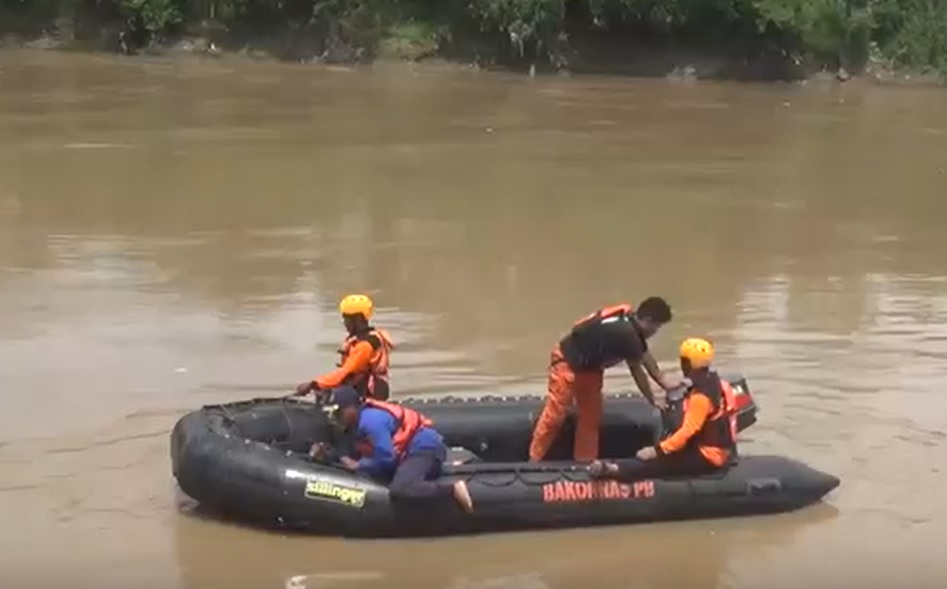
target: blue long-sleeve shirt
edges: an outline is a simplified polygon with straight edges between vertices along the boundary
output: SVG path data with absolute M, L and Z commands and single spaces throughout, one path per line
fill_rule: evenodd
M 392 475 L 400 462 L 394 451 L 393 436 L 397 428 L 397 423 L 393 415 L 385 410 L 372 407 L 363 407 L 360 412 L 357 430 L 357 439 L 369 443 L 371 447 L 371 453 L 358 461 L 357 471 L 371 476 L 378 475 Z M 417 432 L 406 448 L 405 456 L 421 450 L 436 450 L 444 444 L 440 434 L 432 428 L 424 427 Z

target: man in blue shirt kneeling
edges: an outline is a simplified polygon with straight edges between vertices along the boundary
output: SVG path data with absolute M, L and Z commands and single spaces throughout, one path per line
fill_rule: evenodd
M 355 428 L 355 447 L 360 458 L 356 460 L 346 456 L 339 460 L 346 469 L 373 477 L 390 477 L 389 493 L 393 499 L 434 499 L 452 495 L 464 511 L 473 512 L 472 500 L 464 480 L 449 483 L 438 480 L 448 453 L 443 439 L 430 420 L 418 412 L 400 405 L 361 397 L 354 388 L 340 387 L 333 392 L 336 419 L 348 430 Z

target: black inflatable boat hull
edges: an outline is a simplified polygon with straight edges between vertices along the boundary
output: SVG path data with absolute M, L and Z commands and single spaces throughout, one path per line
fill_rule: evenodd
M 444 480 L 465 479 L 477 509 L 473 515 L 462 514 L 452 502 L 435 505 L 410 506 L 391 502 L 385 487 L 336 470 L 287 465 L 279 484 L 285 492 L 279 513 L 262 511 L 258 516 L 297 528 L 348 536 L 388 536 L 584 526 L 756 515 L 791 511 L 816 502 L 838 485 L 838 479 L 790 459 L 776 456 L 751 456 L 721 475 L 689 478 L 644 480 L 631 483 L 590 479 L 587 474 L 570 463 L 545 465 L 532 471 L 529 464 L 506 465 L 494 471 L 488 463 L 485 472 L 477 464 L 449 469 Z
M 839 484 L 839 480 L 790 459 L 778 457 L 745 457 L 734 467 L 716 476 L 621 483 L 593 481 L 573 462 L 557 461 L 536 465 L 522 462 L 540 405 L 539 399 L 492 399 L 473 401 L 406 401 L 434 419 L 449 445 L 470 450 L 484 461 L 447 468 L 445 480 L 466 479 L 477 509 L 473 515 L 462 514 L 452 502 L 414 506 L 390 501 L 386 487 L 341 470 L 309 461 L 304 454 L 311 441 L 331 438 L 331 427 L 323 412 L 309 404 L 279 399 L 256 400 L 202 408 L 181 418 L 171 434 L 172 469 L 182 491 L 206 507 L 249 521 L 328 534 L 356 536 L 385 536 L 456 533 L 558 526 L 582 526 L 690 518 L 720 517 L 789 511 L 817 501 Z M 661 435 L 661 419 L 639 397 L 609 398 L 601 435 L 602 457 L 625 456 Z M 554 459 L 571 453 L 571 421 L 553 448 Z M 755 419 L 755 406 L 750 399 L 743 421 L 744 425 Z

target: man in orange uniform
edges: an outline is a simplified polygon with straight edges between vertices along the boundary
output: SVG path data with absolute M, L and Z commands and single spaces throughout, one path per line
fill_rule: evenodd
M 573 454 L 575 460 L 594 460 L 599 454 L 599 428 L 602 415 L 602 394 L 604 370 L 621 362 L 626 363 L 640 391 L 652 404 L 656 404 L 647 373 L 666 390 L 671 390 L 680 385 L 666 380 L 648 349 L 647 340 L 658 332 L 661 327 L 672 320 L 671 308 L 661 297 L 648 297 L 635 310 L 628 304 L 617 305 L 600 310 L 578 321 L 570 332 L 552 350 L 548 378 L 548 391 L 545 404 L 534 430 L 529 452 L 529 461 L 540 461 L 544 459 L 560 430 L 570 405 L 575 400 L 578 406 L 578 412 Z
M 351 386 L 362 395 L 381 400 L 387 400 L 390 394 L 389 377 L 390 353 L 394 346 L 389 335 L 385 330 L 372 327 L 369 322 L 373 312 L 373 302 L 367 295 L 353 294 L 342 299 L 339 308 L 348 336 L 339 351 L 342 356 L 342 361 L 339 368 L 314 380 L 302 383 L 297 388 L 295 394 L 301 396 L 313 390 L 324 393 L 333 388 L 343 385 Z
M 604 476 L 628 480 L 664 476 L 702 474 L 728 466 L 736 451 L 736 400 L 730 385 L 711 369 L 714 353 L 712 344 L 705 339 L 691 338 L 682 342 L 679 353 L 682 372 L 691 382 L 685 395 L 683 423 L 675 432 L 656 445 L 642 448 L 633 459 L 610 462 L 594 461 L 589 471 L 595 476 Z

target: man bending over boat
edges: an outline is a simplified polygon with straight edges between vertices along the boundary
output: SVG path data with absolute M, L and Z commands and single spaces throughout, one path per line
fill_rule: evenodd
M 368 476 L 390 478 L 389 493 L 393 499 L 433 500 L 443 497 L 453 497 L 466 512 L 473 511 L 472 500 L 464 480 L 448 483 L 438 480 L 447 454 L 447 449 L 439 432 L 434 429 L 431 421 L 417 411 L 398 405 L 363 397 L 351 387 L 340 387 L 333 392 L 336 418 L 347 429 L 355 428 L 355 448 L 361 459 L 344 456 L 339 460 L 344 468 Z M 318 444 L 313 447 L 313 453 L 318 453 L 320 448 Z
M 607 307 L 587 316 L 576 323 L 570 332 L 553 348 L 548 373 L 548 391 L 544 407 L 535 427 L 529 451 L 529 461 L 543 461 L 560 430 L 572 401 L 577 403 L 578 411 L 573 454 L 575 460 L 590 461 L 597 458 L 599 449 L 599 430 L 603 407 L 602 387 L 605 370 L 622 362 L 626 363 L 640 391 L 651 404 L 657 404 L 648 379 L 649 374 L 665 391 L 676 389 L 679 385 L 666 379 L 648 349 L 647 340 L 672 319 L 671 307 L 661 297 L 648 297 L 634 310 L 631 305 L 624 304 Z
M 351 294 L 341 300 L 339 307 L 348 336 L 339 351 L 342 357 L 340 365 L 336 370 L 310 381 L 299 384 L 294 395 L 303 396 L 314 390 L 319 394 L 327 394 L 330 389 L 344 385 L 354 387 L 361 395 L 381 400 L 387 400 L 390 394 L 389 379 L 389 369 L 390 353 L 394 346 L 389 335 L 385 330 L 372 327 L 369 322 L 373 312 L 373 302 L 367 295 Z
M 658 444 L 641 449 L 633 459 L 606 462 L 596 461 L 589 467 L 593 476 L 630 480 L 653 477 L 703 474 L 728 466 L 736 450 L 736 400 L 730 385 L 710 368 L 715 354 L 712 344 L 705 339 L 689 338 L 681 344 L 679 354 L 682 373 L 690 381 L 685 393 L 683 422 L 677 430 Z

